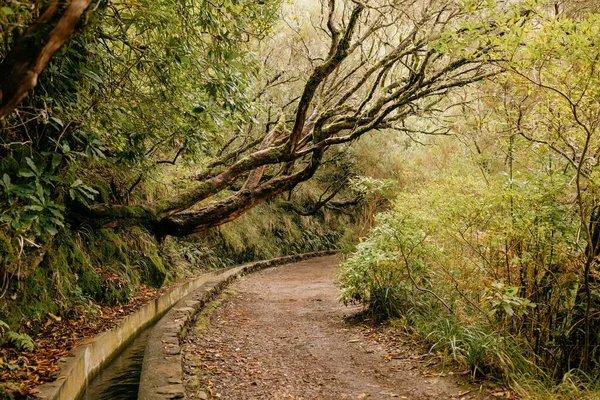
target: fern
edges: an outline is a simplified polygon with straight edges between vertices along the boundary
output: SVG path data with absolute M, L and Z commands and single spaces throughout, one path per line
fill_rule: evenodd
M 4 332 L 9 331 L 10 329 L 9 325 L 3 321 L 1 319 L 0 322 L 0 336 L 3 336 Z
M 35 347 L 34 343 L 32 339 L 29 335 L 25 334 L 20 334 L 14 331 L 9 331 L 7 335 L 9 342 L 13 345 L 20 351 L 26 350 L 27 351 L 33 351 Z

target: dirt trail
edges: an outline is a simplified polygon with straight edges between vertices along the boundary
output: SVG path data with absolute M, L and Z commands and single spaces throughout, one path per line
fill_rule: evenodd
M 462 384 L 456 376 L 442 377 L 426 369 L 403 347 L 392 348 L 378 330 L 348 322 L 346 317 L 357 312 L 357 308 L 344 307 L 337 301 L 338 291 L 334 285 L 336 257 L 324 257 L 263 271 L 245 278 L 232 286 L 233 292 L 212 316 L 207 326 L 189 335 L 184 351 L 186 376 L 185 381 L 189 398 L 256 399 L 482 399 L 489 398 L 476 388 Z

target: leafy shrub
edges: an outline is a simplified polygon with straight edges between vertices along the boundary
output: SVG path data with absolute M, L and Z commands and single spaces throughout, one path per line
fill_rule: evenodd
M 21 351 L 25 350 L 28 351 L 32 351 L 35 349 L 35 345 L 32 339 L 29 335 L 25 334 L 21 334 L 10 329 L 9 325 L 4 322 L 5 321 L 0 320 L 0 339 L 4 339 L 18 350 Z
M 555 366 L 545 353 L 560 354 L 559 339 L 565 330 L 554 324 L 557 318 L 567 323 L 575 295 L 572 289 L 573 276 L 567 267 L 574 252 L 572 245 L 576 233 L 569 225 L 570 214 L 561 202 L 565 188 L 561 177 L 531 180 L 522 175 L 518 186 L 502 175 L 488 178 L 488 185 L 483 185 L 477 176 L 463 173 L 467 160 L 453 166 L 451 158 L 443 173 L 423 181 L 421 185 L 398 194 L 393 209 L 376 217 L 376 225 L 342 266 L 340 271 L 341 301 L 363 303 L 365 311 L 379 318 L 399 317 L 430 349 L 470 368 L 473 374 L 498 374 L 506 377 L 531 375 L 533 370 L 542 375 L 552 375 Z M 536 329 L 541 329 L 548 339 L 543 347 L 536 347 Z

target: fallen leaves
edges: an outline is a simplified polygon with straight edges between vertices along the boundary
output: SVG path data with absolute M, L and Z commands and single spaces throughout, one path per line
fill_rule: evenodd
M 405 358 L 403 354 L 401 353 L 388 353 L 388 354 L 384 356 L 384 358 L 386 361 L 390 361 L 394 359 L 401 359 Z
M 126 316 L 132 313 L 170 288 L 166 286 L 160 290 L 153 289 L 143 285 L 138 288 L 138 294 L 127 304 L 120 304 L 112 306 L 96 306 L 97 315 L 92 315 L 84 310 L 74 311 L 67 316 L 60 316 L 50 313 L 46 315 L 37 332 L 26 332 L 33 338 L 36 348 L 34 352 L 18 351 L 11 347 L 0 348 L 0 386 L 4 385 L 5 390 L 17 399 L 31 399 L 38 390 L 34 388 L 41 384 L 63 378 L 59 376 L 59 370 L 58 361 L 62 358 L 69 356 L 71 350 L 75 347 L 84 343 L 98 334 L 114 327 Z

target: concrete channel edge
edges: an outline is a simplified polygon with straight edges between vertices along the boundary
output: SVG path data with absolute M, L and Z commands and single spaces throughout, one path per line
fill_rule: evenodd
M 72 355 L 59 360 L 59 377 L 56 381 L 40 385 L 36 397 L 45 400 L 74 400 L 81 394 L 91 379 L 118 354 L 143 330 L 157 320 L 161 319 L 151 332 L 143 363 L 142 380 L 150 379 L 151 385 L 140 384 L 140 399 L 167 399 L 184 398 L 185 394 L 183 390 L 181 356 L 179 344 L 181 339 L 185 337 L 188 327 L 199 310 L 233 280 L 240 276 L 262 269 L 335 253 L 335 251 L 326 251 L 288 256 L 249 263 L 228 269 L 223 272 L 205 274 L 172 288 L 164 294 L 123 319 L 119 325 L 98 335 L 70 351 Z M 180 371 L 178 376 L 162 373 L 167 363 L 174 368 L 178 367 Z M 152 371 L 146 366 L 152 364 Z M 147 364 L 146 356 L 150 354 L 149 359 Z M 179 362 L 176 366 L 170 364 Z

